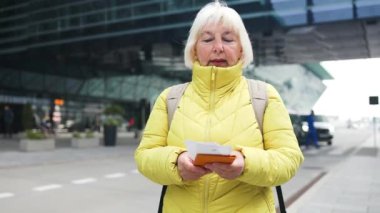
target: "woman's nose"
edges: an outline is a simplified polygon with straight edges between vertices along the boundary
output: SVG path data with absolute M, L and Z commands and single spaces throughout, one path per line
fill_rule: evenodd
M 223 49 L 223 44 L 221 40 L 216 40 L 214 44 L 214 52 L 219 53 L 223 52 L 224 48 Z

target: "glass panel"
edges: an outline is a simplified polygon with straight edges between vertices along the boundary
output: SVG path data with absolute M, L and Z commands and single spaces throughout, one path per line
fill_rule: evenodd
M 331 4 L 318 6 L 314 6 L 311 10 L 313 14 L 314 21 L 315 23 L 328 22 L 344 20 L 348 20 L 353 19 L 353 5 L 350 3 L 341 3 L 337 4 Z
M 313 5 L 319 5 L 332 4 L 347 3 L 352 3 L 352 0 L 314 0 L 313 3 Z
M 274 16 L 275 18 L 281 26 L 289 26 L 302 25 L 307 24 L 307 14 L 306 10 L 292 10 L 294 11 L 279 12 L 275 12 Z
M 88 16 L 84 17 L 84 22 L 85 20 L 84 24 L 93 23 L 99 22 L 103 22 L 105 19 L 104 14 L 100 14 L 96 13 L 98 14 L 86 15 Z
M 133 7 L 132 10 L 134 15 L 147 15 L 147 14 L 160 12 L 160 4 L 153 4 L 149 5 L 136 7 Z
M 307 23 L 306 1 L 304 0 L 270 0 L 273 9 L 274 15 L 274 17 L 278 22 L 281 26 L 287 26 L 302 25 Z
M 131 9 L 129 8 L 124 8 L 126 9 L 121 9 L 116 11 L 116 19 L 126 18 L 131 16 Z M 111 16 L 112 18 L 112 15 Z
M 357 8 L 357 14 L 359 18 L 366 18 L 380 16 L 380 1 L 378 0 L 357 0 L 356 4 Z
M 270 1 L 274 10 L 279 11 L 277 10 L 282 10 L 282 11 L 291 9 L 306 8 L 306 0 L 272 0 Z

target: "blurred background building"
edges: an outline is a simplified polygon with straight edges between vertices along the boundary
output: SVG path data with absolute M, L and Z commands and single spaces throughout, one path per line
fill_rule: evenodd
M 191 71 L 185 68 L 183 61 L 183 48 L 191 23 L 200 7 L 209 2 L 204 0 L 10 0 L 1 0 L 0 5 L 0 105 L 10 104 L 16 115 L 17 130 L 22 130 L 21 113 L 26 103 L 31 104 L 35 113 L 42 119 L 47 118 L 64 130 L 76 123 L 88 128 L 97 123 L 106 105 L 112 103 L 122 104 L 126 111 L 125 119 L 135 116 L 139 129 L 143 126 L 154 100 L 165 87 L 191 80 Z M 380 57 L 380 1 L 376 0 L 226 0 L 227 4 L 235 9 L 241 14 L 252 40 L 255 58 L 255 63 L 245 70 L 245 75 L 263 80 L 272 84 L 279 90 L 289 110 L 295 113 L 308 113 L 326 88 L 322 81 L 333 77 L 320 65 L 320 61 Z

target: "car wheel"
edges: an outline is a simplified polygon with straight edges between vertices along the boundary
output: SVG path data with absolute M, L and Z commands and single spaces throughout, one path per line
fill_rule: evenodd
M 332 145 L 332 141 L 330 140 L 326 143 L 330 146 Z

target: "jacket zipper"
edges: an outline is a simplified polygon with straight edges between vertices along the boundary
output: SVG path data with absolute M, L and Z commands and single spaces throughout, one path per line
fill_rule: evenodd
M 209 107 L 208 126 L 206 129 L 207 132 L 206 133 L 207 140 L 205 141 L 211 141 L 211 136 L 210 132 L 211 128 L 211 120 L 212 114 L 214 110 L 215 106 L 215 99 L 216 81 L 216 77 L 217 69 L 214 67 L 212 67 L 211 74 L 211 87 L 210 94 Z M 207 207 L 209 196 L 209 178 L 207 177 L 205 181 L 204 188 L 204 203 L 203 207 L 204 211 L 202 212 L 207 213 L 208 211 L 208 207 Z
M 213 66 L 211 72 L 211 86 L 209 102 L 209 109 L 208 124 L 208 128 L 206 128 L 206 141 L 210 141 L 211 139 L 210 131 L 211 127 L 211 114 L 213 113 L 215 106 L 215 96 L 216 84 L 216 80 L 217 68 Z

